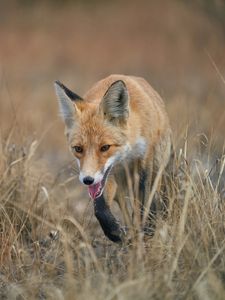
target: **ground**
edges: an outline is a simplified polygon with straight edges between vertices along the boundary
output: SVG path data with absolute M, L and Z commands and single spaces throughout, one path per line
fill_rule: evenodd
M 0 11 L 0 33 L 1 37 L 0 56 L 0 213 L 0 299 L 221 299 L 225 299 L 224 181 L 224 133 L 225 121 L 224 98 L 224 55 L 225 51 L 224 24 L 217 12 L 222 11 L 223 2 L 217 1 L 209 9 L 201 0 L 187 4 L 183 1 L 152 1 L 139 1 L 106 3 L 101 1 L 71 2 L 64 4 L 50 2 L 2 4 Z M 105 238 L 93 212 L 93 203 L 88 197 L 87 190 L 78 182 L 76 165 L 67 148 L 63 125 L 58 115 L 58 109 L 53 86 L 54 80 L 59 79 L 81 96 L 94 82 L 112 73 L 121 73 L 141 76 L 147 79 L 164 99 L 171 122 L 176 153 L 176 164 L 177 176 L 173 182 L 167 219 L 159 217 L 154 238 L 143 237 L 142 233 L 134 234 L 132 242 L 121 246 L 112 243 Z M 123 222 L 118 208 L 115 204 L 112 211 Z

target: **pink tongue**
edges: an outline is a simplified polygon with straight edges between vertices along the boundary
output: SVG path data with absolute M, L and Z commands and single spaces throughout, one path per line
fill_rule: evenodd
M 99 193 L 101 188 L 101 182 L 98 183 L 94 185 L 89 186 L 88 189 L 90 197 L 94 200 Z

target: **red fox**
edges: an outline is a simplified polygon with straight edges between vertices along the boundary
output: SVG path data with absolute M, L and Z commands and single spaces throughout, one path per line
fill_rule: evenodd
M 166 168 L 171 154 L 171 130 L 168 117 L 162 100 L 158 94 L 143 78 L 121 75 L 111 75 L 96 83 L 82 98 L 58 81 L 54 82 L 59 105 L 60 113 L 65 123 L 65 131 L 70 149 L 77 161 L 79 169 L 79 179 L 81 183 L 87 185 L 90 197 L 94 200 L 95 212 L 104 232 L 111 240 L 116 242 L 121 241 L 122 231 L 118 223 L 110 211 L 110 205 L 114 199 L 124 208 L 126 200 L 135 184 L 133 179 L 138 177 L 138 196 L 142 214 L 149 197 L 155 178 L 160 167 Z M 127 172 L 126 164 L 131 178 L 131 185 L 126 178 Z M 154 206 L 150 208 L 154 212 Z

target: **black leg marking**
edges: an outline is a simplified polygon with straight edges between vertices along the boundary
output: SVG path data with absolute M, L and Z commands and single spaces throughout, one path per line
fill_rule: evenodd
M 94 207 L 95 215 L 99 222 L 102 228 L 105 235 L 112 241 L 118 243 L 122 243 L 124 239 L 125 235 L 125 231 L 121 228 L 119 223 L 116 219 L 111 212 L 109 207 L 104 198 L 103 195 L 98 198 L 94 200 Z
M 153 236 L 155 231 L 155 226 L 156 216 L 157 210 L 155 197 L 154 197 L 152 202 L 150 208 L 147 220 L 145 225 L 143 229 L 145 234 L 150 235 L 148 236 Z M 147 174 L 144 170 L 141 170 L 140 174 L 139 189 L 139 197 L 141 205 L 141 221 L 143 218 L 143 216 L 145 208 L 145 202 L 149 199 L 146 197 L 150 195 L 148 194 L 146 190 Z
M 141 213 L 141 217 L 143 214 L 143 208 L 145 200 L 146 184 L 147 175 L 145 171 L 143 169 L 140 173 L 139 190 L 139 196 L 142 208 Z

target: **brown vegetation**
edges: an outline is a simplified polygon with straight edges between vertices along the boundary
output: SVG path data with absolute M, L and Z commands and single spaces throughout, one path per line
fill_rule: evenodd
M 5 6 L 0 12 L 1 19 L 0 34 L 1 38 L 0 53 L 0 270 L 0 299 L 6 299 L 211 299 L 225 299 L 224 179 L 224 135 L 225 121 L 224 98 L 224 55 L 225 45 L 223 25 L 197 5 L 187 5 L 181 1 L 142 1 L 116 1 L 110 4 L 101 1 L 60 5 L 47 4 L 43 0 L 42 4 Z M 61 121 L 57 117 L 57 106 L 52 83 L 56 79 L 60 79 L 80 95 L 96 81 L 110 73 L 127 73 L 145 77 L 159 92 L 165 100 L 174 132 L 174 140 L 177 154 L 176 167 L 181 175 L 175 179 L 167 219 L 158 218 L 155 236 L 148 239 L 139 234 L 130 245 L 120 246 L 112 244 L 104 236 L 93 214 L 93 203 L 88 199 L 87 192 L 78 182 L 76 169 L 67 149 Z M 116 205 L 112 210 L 118 214 Z

